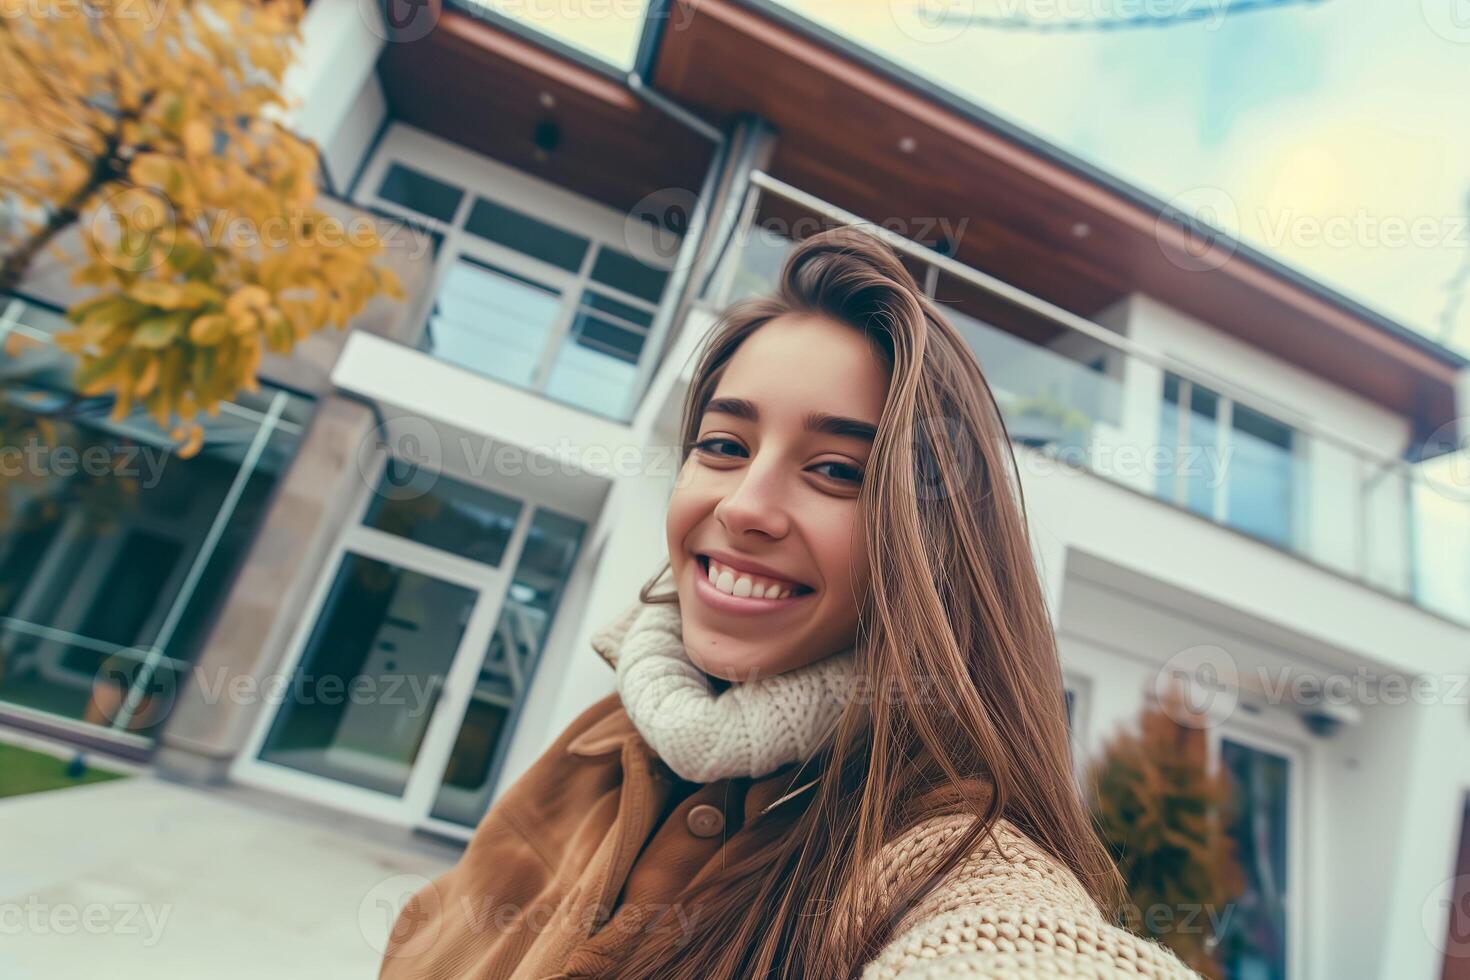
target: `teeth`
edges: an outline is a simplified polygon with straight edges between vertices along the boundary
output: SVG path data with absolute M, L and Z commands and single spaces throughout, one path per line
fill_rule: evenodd
M 792 589 L 772 581 L 762 579 L 743 573 L 738 574 L 729 568 L 709 558 L 708 563 L 708 577 L 711 583 L 722 592 L 740 597 L 749 597 L 774 599 L 791 597 Z

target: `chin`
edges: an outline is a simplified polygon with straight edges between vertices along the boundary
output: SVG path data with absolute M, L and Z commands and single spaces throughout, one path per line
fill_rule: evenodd
M 711 641 L 697 639 L 685 646 L 690 660 L 702 671 L 712 677 L 734 683 L 742 683 L 763 678 L 774 672 L 762 666 L 758 657 L 754 656 L 740 644 L 721 636 L 717 642 L 722 649 L 720 653 L 710 654 Z

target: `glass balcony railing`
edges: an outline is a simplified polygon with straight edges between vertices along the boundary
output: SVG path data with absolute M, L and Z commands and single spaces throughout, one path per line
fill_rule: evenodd
M 973 349 L 997 398 L 1011 440 L 1225 526 L 1449 618 L 1470 623 L 1470 463 L 1462 453 L 1415 464 L 1383 456 L 1288 416 L 1292 413 L 1224 378 L 1211 378 L 1141 348 L 1122 333 L 1068 312 L 996 279 L 880 229 Z M 701 300 L 713 307 L 770 289 L 792 240 L 788 233 L 862 221 L 764 174 L 757 174 L 742 222 Z

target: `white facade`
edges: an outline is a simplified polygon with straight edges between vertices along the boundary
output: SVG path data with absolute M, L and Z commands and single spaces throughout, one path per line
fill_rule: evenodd
M 1285 774 L 1286 974 L 1292 980 L 1436 978 L 1456 853 L 1470 787 L 1469 625 L 1424 606 L 1466 606 L 1454 589 L 1470 579 L 1470 525 L 1448 525 L 1450 538 L 1411 543 L 1440 549 L 1431 567 L 1440 592 L 1415 582 L 1404 483 L 1361 493 L 1368 460 L 1401 458 L 1411 438 L 1408 419 L 1142 295 L 1133 295 L 1045 349 L 1021 353 L 1033 364 L 1103 352 L 1094 378 L 1112 407 L 1090 420 L 1086 470 L 1029 445 L 1015 445 L 1040 569 L 1055 618 L 1081 770 L 1113 732 L 1134 722 L 1162 678 L 1185 674 L 1213 704 L 1215 751 L 1252 751 Z M 267 759 L 279 718 L 269 705 L 256 716 L 230 773 L 237 781 L 310 797 L 398 824 L 466 836 L 466 822 L 441 817 L 445 768 L 464 747 L 459 721 L 475 697 L 482 658 L 512 593 L 512 571 L 536 514 L 549 511 L 585 526 L 530 677 L 516 677 L 518 699 L 482 807 L 521 774 L 565 725 L 615 684 L 587 640 L 627 604 L 667 557 L 662 517 L 678 463 L 677 428 L 692 357 L 722 294 L 698 298 L 665 352 L 649 341 L 635 364 L 580 361 L 581 379 L 558 394 L 554 382 L 591 290 L 621 305 L 613 318 L 637 326 L 675 297 L 647 300 L 597 277 L 601 249 L 657 256 L 649 229 L 608 208 L 392 120 L 373 67 L 383 42 L 352 0 L 313 0 L 304 35 L 309 50 L 291 84 L 303 99 L 291 122 L 322 145 L 327 177 L 354 204 L 415 221 L 440 239 L 428 287 L 410 300 L 414 321 L 428 323 L 463 257 L 507 289 L 546 312 L 525 384 L 514 383 L 496 351 L 449 356 L 445 348 L 354 332 L 330 371 L 336 392 L 377 412 L 376 442 L 340 449 L 362 473 L 325 559 L 282 587 L 310 596 L 272 670 L 287 675 L 304 661 L 352 554 L 462 589 L 463 634 L 443 639 L 442 683 L 393 794 Z M 1219 395 L 1219 432 L 1239 433 L 1230 413 L 1252 411 L 1293 431 L 1289 480 L 1293 500 L 1288 539 L 1273 542 L 1228 525 L 1239 502 L 1220 484 L 1193 509 L 1163 499 L 1147 452 L 1171 439 L 1164 395 L 1167 372 Z M 393 457 L 521 507 L 496 566 L 371 527 L 375 486 Z M 479 198 L 589 241 L 578 262 L 562 265 L 466 231 Z M 462 190 L 446 216 L 425 216 L 382 191 L 395 164 Z M 1336 730 L 1315 735 L 1303 717 L 1324 712 L 1293 683 L 1304 676 L 1327 684 Z M 631 400 L 569 405 L 595 385 L 627 385 Z M 1416 702 L 1393 685 L 1434 679 L 1437 693 Z
M 1434 977 L 1442 957 L 1443 914 L 1470 781 L 1470 722 L 1463 689 L 1419 705 L 1382 685 L 1465 675 L 1470 630 L 1396 595 L 1407 573 L 1395 542 L 1402 501 L 1374 501 L 1346 491 L 1357 478 L 1357 454 L 1399 458 L 1411 437 L 1406 418 L 1141 295 L 1135 295 L 1097 319 L 1140 351 L 1108 369 L 1121 385 L 1123 409 L 1114 430 L 1099 426 L 1098 445 L 1149 447 L 1161 440 L 1160 393 L 1166 369 L 1213 387 L 1311 438 L 1297 461 L 1309 497 L 1298 502 L 1298 555 L 1156 498 L 1146 470 L 1101 476 L 1058 464 L 1044 453 L 1017 446 L 1039 559 L 1057 620 L 1065 675 L 1075 695 L 1078 754 L 1088 756 L 1118 727 L 1133 723 L 1163 672 L 1205 660 L 1287 688 L 1275 697 L 1246 690 L 1212 732 L 1214 743 L 1232 742 L 1286 761 L 1288 976 L 1308 980 L 1342 977 Z M 673 473 L 666 454 L 674 439 L 690 354 L 712 314 L 707 304 L 693 312 L 629 423 L 605 422 L 374 337 L 354 337 L 332 377 L 342 390 L 429 423 L 444 438 L 494 441 L 573 459 L 564 487 L 554 485 L 591 528 L 500 773 L 501 789 L 514 780 L 577 712 L 613 689 L 613 678 L 588 647 L 589 634 L 625 606 L 665 558 L 662 514 Z M 375 146 L 426 167 L 482 174 L 477 190 L 567 213 L 562 192 L 502 174 L 487 160 L 476 170 L 463 150 L 435 148 L 431 137 L 394 127 Z M 1369 682 L 1341 714 L 1349 720 L 1331 737 L 1310 733 L 1289 682 L 1298 676 Z M 371 127 L 358 112 L 379 103 L 372 78 L 327 154 L 350 157 Z M 584 461 L 630 448 L 666 465 L 632 473 Z M 364 162 L 369 185 L 385 164 L 377 155 Z M 476 478 L 505 489 L 494 473 Z

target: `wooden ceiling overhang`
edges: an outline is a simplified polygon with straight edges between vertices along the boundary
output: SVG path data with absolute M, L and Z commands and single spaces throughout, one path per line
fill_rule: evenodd
M 386 44 L 377 66 L 391 117 L 627 213 L 652 195 L 699 191 L 714 150 L 712 143 L 640 99 L 621 78 L 589 66 L 509 29 L 446 6 L 430 34 L 415 41 Z

